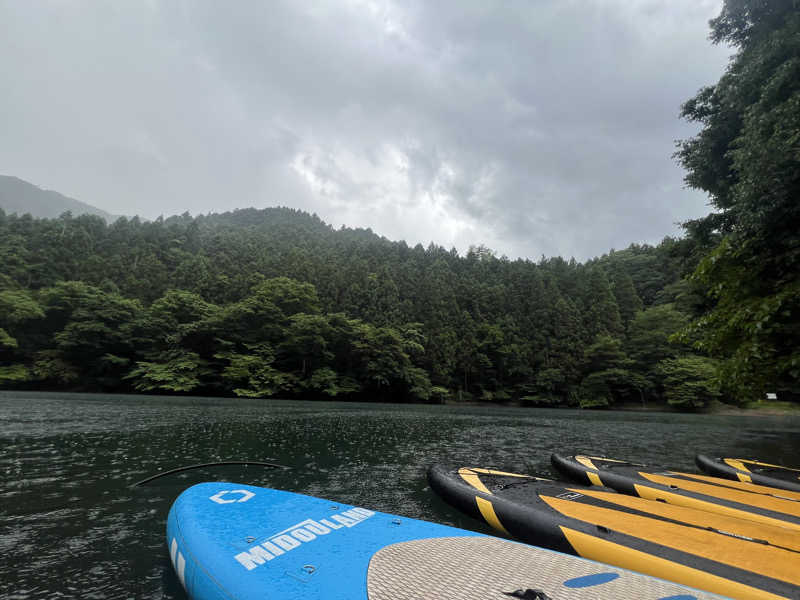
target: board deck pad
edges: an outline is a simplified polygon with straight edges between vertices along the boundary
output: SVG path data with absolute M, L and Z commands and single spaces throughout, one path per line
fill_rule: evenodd
M 655 467 L 608 458 L 580 455 L 569 457 L 553 454 L 550 459 L 554 467 L 564 475 L 582 484 L 606 486 L 622 493 L 673 504 L 715 512 L 770 525 L 788 528 L 800 534 L 800 500 L 791 492 L 745 482 L 740 482 Z
M 734 598 L 800 598 L 800 542 L 795 533 L 783 528 L 765 529 L 758 524 L 720 515 L 618 494 L 609 489 L 566 484 L 545 479 L 482 468 L 433 466 L 427 473 L 431 487 L 447 501 L 463 511 L 522 541 L 636 570 Z
M 733 458 L 713 458 L 703 455 L 697 455 L 695 460 L 699 468 L 710 475 L 741 482 L 757 484 L 790 491 L 800 496 L 800 469 L 777 465 L 751 459 Z
M 284 491 L 230 483 L 203 483 L 188 488 L 174 502 L 167 521 L 167 546 L 177 577 L 192 599 L 349 600 L 503 600 L 518 598 L 529 600 L 717 600 L 719 596 L 611 566 L 452 527 L 397 516 Z
M 521 544 L 511 544 L 505 540 L 489 537 L 446 537 L 411 541 L 392 545 L 378 551 L 370 563 L 368 574 L 368 596 L 370 600 L 388 600 L 438 598 L 453 599 L 524 598 L 526 590 L 539 590 L 551 598 L 580 598 L 589 593 L 618 598 L 659 598 L 663 592 L 664 581 L 653 578 L 643 578 L 637 585 L 636 593 L 630 589 L 631 580 L 618 576 L 618 569 L 606 569 L 590 572 L 582 561 L 568 561 L 564 555 Z M 518 590 L 523 592 L 515 596 L 508 595 Z

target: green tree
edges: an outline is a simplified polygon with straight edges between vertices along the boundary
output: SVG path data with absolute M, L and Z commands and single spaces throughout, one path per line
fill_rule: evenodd
M 25 381 L 31 378 L 30 365 L 26 363 L 24 341 L 22 350 L 17 338 L 28 333 L 29 322 L 44 319 L 45 314 L 38 302 L 28 291 L 16 289 L 7 289 L 0 291 L 0 384 L 11 384 Z
M 631 323 L 626 347 L 629 354 L 641 368 L 654 367 L 657 363 L 666 358 L 672 358 L 686 350 L 669 338 L 686 326 L 688 319 L 686 315 L 676 310 L 672 304 L 665 304 L 650 308 L 637 314 Z
M 363 317 L 366 321 L 379 326 L 398 324 L 400 317 L 399 291 L 387 268 L 385 267 L 378 273 L 370 273 L 367 277 L 365 288 L 364 300 Z
M 648 382 L 642 377 L 630 369 L 632 362 L 622 349 L 622 341 L 605 334 L 601 334 L 596 338 L 595 342 L 585 350 L 586 363 L 584 367 L 586 373 L 581 383 L 580 392 L 580 404 L 581 408 L 602 407 L 607 407 L 622 399 L 631 398 L 637 399 L 641 398 L 643 388 L 648 387 Z
M 658 368 L 663 378 L 666 399 L 670 405 L 692 409 L 704 407 L 714 400 L 720 397 L 719 385 L 716 375 L 716 366 L 713 360 L 706 357 L 694 355 L 687 355 L 674 358 L 663 359 L 659 364 Z
M 69 381 L 85 377 L 104 387 L 113 386 L 122 376 L 130 358 L 135 353 L 132 344 L 134 324 L 142 308 L 140 302 L 76 281 L 59 283 L 41 291 L 41 303 L 47 315 L 47 325 L 54 330 L 50 346 L 41 351 L 34 366 L 34 371 L 39 378 L 46 380 Z
M 636 314 L 643 309 L 643 304 L 634 286 L 632 278 L 625 272 L 616 273 L 613 279 L 613 293 L 619 309 L 619 312 L 623 327 L 627 330 L 629 324 Z
M 300 383 L 304 390 L 330 397 L 345 396 L 359 392 L 361 388 L 360 384 L 354 379 L 348 376 L 344 376 L 336 372 L 332 368 L 326 367 L 322 367 L 314 371 L 308 379 Z
M 238 396 L 251 397 L 270 397 L 279 393 L 294 390 L 294 377 L 290 374 L 281 371 L 272 366 L 275 360 L 275 354 L 271 346 L 267 343 L 245 344 L 246 353 L 242 353 L 226 351 L 218 353 L 215 357 L 229 362 L 222 372 L 222 378 L 232 387 L 232 391 Z
M 409 346 L 409 340 L 405 338 L 402 333 L 393 328 L 385 327 L 378 328 L 366 323 L 358 323 L 355 327 L 356 336 L 352 348 L 356 365 L 357 379 L 363 383 L 365 391 L 373 392 L 380 400 L 401 399 L 405 397 L 413 400 L 426 401 L 430 398 L 432 386 L 426 373 L 421 369 L 413 365 L 410 357 L 406 350 Z
M 286 277 L 277 277 L 265 281 L 257 286 L 253 291 L 252 295 L 265 304 L 269 303 L 277 307 L 284 315 L 289 316 L 299 313 L 318 314 L 320 310 L 320 304 L 316 289 L 313 284 L 300 282 Z
M 693 322 L 684 339 L 695 338 L 698 349 L 722 359 L 721 371 L 726 390 L 742 401 L 758 397 L 766 390 L 800 392 L 800 334 L 796 316 L 800 310 L 800 237 L 797 226 L 800 221 L 800 109 L 800 5 L 790 0 L 725 0 L 721 14 L 711 22 L 711 38 L 715 43 L 726 42 L 738 49 L 718 83 L 705 88 L 683 106 L 682 116 L 702 124 L 700 134 L 680 145 L 677 155 L 687 172 L 686 182 L 707 192 L 716 213 L 685 224 L 687 231 L 702 247 L 713 249 L 698 267 L 693 277 L 706 288 L 711 307 L 709 312 Z
M 469 398 L 474 384 L 473 379 L 478 378 L 481 371 L 490 367 L 492 363 L 487 356 L 480 351 L 477 327 L 475 321 L 467 311 L 463 311 L 459 323 L 458 331 L 459 341 L 456 352 L 456 361 L 459 373 L 459 399 Z
M 583 340 L 586 336 L 578 310 L 572 302 L 561 295 L 554 282 L 548 281 L 545 287 L 544 301 L 546 308 L 540 327 L 544 338 L 538 370 L 533 382 L 523 385 L 524 395 L 523 400 L 529 403 L 545 405 L 577 403 L 577 391 L 581 378 L 580 369 L 584 359 L 584 349 Z
M 278 346 L 278 353 L 286 358 L 281 362 L 288 366 L 288 370 L 293 371 L 301 381 L 308 378 L 312 372 L 324 367 L 333 359 L 333 355 L 327 350 L 331 333 L 327 318 L 323 315 L 311 315 L 303 313 L 298 313 L 289 317 L 289 324 L 283 339 Z
M 623 334 L 624 330 L 619 308 L 606 275 L 602 268 L 594 266 L 589 270 L 584 297 L 584 326 L 591 339 L 598 335 L 607 334 L 613 337 L 619 337 Z
M 160 353 L 158 362 L 150 361 L 137 361 L 135 367 L 123 378 L 133 380 L 134 389 L 141 391 L 157 391 L 190 392 L 202 386 L 205 378 L 213 372 L 208 367 L 208 363 L 197 354 L 180 349 L 175 349 Z
M 204 300 L 197 294 L 183 290 L 169 290 L 146 310 L 142 311 L 133 328 L 139 354 L 148 360 L 137 360 L 124 378 L 133 382 L 135 389 L 143 391 L 157 390 L 179 392 L 188 392 L 213 387 L 217 377 L 215 354 L 217 347 L 218 322 L 222 311 L 219 307 Z

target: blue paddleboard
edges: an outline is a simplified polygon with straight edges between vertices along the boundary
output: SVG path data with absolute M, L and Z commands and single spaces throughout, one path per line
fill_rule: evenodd
M 167 520 L 167 547 L 178 578 L 192 599 L 353 600 L 441 599 L 446 600 L 564 600 L 626 600 L 685 600 L 720 598 L 715 595 L 599 563 L 482 534 L 283 491 L 238 484 L 219 482 L 198 484 L 185 490 L 174 502 Z

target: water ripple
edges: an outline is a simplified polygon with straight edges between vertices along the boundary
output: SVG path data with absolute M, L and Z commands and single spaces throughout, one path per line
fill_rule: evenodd
M 170 565 L 164 542 L 165 519 L 171 502 L 185 487 L 206 480 L 224 480 L 276 487 L 385 511 L 486 531 L 442 502 L 428 490 L 424 472 L 431 462 L 442 461 L 495 467 L 550 476 L 550 452 L 593 452 L 692 470 L 695 452 L 757 456 L 770 461 L 790 461 L 800 454 L 800 419 L 780 417 L 746 418 L 666 414 L 617 413 L 490 407 L 441 407 L 72 394 L 0 393 L 0 556 L 0 597 L 9 599 L 60 598 L 184 598 Z M 246 459 L 277 462 L 294 467 L 287 471 L 235 466 L 187 471 L 132 490 L 128 485 L 146 476 L 187 464 Z

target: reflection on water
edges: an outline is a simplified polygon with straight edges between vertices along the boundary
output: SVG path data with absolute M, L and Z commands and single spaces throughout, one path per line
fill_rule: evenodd
M 800 417 L 735 417 L 479 407 L 416 406 L 61 394 L 25 394 L 0 392 L 0 569 L 0 598 L 184 598 L 170 567 L 164 540 L 165 518 L 171 502 L 185 487 L 205 480 L 226 480 L 274 487 L 409 516 L 485 531 L 480 524 L 462 516 L 437 499 L 426 487 L 425 470 L 430 463 L 440 461 L 479 465 L 553 476 L 548 463 L 550 452 L 589 452 L 691 470 L 695 453 L 752 457 L 789 465 L 800 453 Z M 191 471 L 163 478 L 133 490 L 127 485 L 158 472 L 188 464 L 244 459 L 279 462 L 293 467 L 289 471 L 233 466 Z

